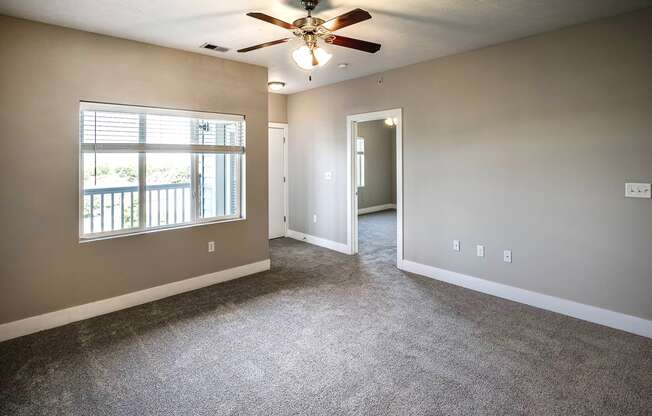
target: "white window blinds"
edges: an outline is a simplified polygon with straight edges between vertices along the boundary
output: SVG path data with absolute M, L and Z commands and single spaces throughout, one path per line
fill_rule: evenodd
M 245 153 L 245 121 L 243 116 L 142 107 L 82 102 L 80 108 L 80 135 L 82 151 L 98 153 L 133 152 L 163 152 L 216 153 Z

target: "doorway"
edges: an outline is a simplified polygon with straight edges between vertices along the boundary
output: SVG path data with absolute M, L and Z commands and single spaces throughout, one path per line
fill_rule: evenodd
M 395 208 L 393 203 L 378 204 L 363 208 L 360 207 L 361 192 L 365 192 L 366 183 L 363 182 L 368 177 L 369 161 L 364 159 L 370 145 L 360 133 L 361 123 L 379 120 L 387 123 L 387 127 L 392 127 L 394 131 L 395 150 L 392 156 L 395 160 L 395 175 L 394 184 L 396 217 L 396 261 L 397 267 L 401 268 L 403 257 L 403 191 L 402 174 L 403 170 L 402 139 L 402 108 L 347 116 L 347 189 L 347 244 L 350 255 L 359 253 L 359 214 Z M 366 194 L 363 198 L 363 204 L 369 203 L 364 198 L 370 199 Z M 371 223 L 371 227 L 376 227 L 372 221 L 366 221 Z M 359 187 L 362 181 L 365 186 Z
M 287 147 L 288 125 L 283 123 L 269 123 L 268 134 L 268 178 L 269 184 L 268 188 L 269 214 L 269 238 L 272 239 L 286 236 L 287 230 Z

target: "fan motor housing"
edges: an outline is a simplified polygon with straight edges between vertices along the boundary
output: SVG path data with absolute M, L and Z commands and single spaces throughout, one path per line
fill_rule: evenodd
M 301 2 L 306 10 L 310 11 L 314 10 L 317 6 L 319 2 L 319 0 L 301 0 Z
M 323 19 L 318 18 L 309 16 L 302 18 L 298 19 L 293 22 L 293 25 L 299 28 L 305 32 L 315 32 L 319 26 L 325 22 Z

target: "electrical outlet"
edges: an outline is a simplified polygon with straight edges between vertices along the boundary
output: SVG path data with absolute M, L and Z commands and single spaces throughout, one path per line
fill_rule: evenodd
M 460 241 L 458 240 L 453 240 L 453 250 L 459 252 L 460 250 Z
M 215 250 L 215 242 L 213 241 L 209 241 L 208 244 L 208 252 L 214 252 Z
M 313 214 L 313 223 L 317 223 L 317 214 Z
M 651 185 L 650 183 L 626 183 L 625 197 L 632 198 L 652 198 Z
M 485 253 L 484 246 L 482 245 L 477 245 L 477 256 L 480 257 L 484 257 Z
M 507 263 L 512 263 L 512 254 L 511 250 L 504 250 L 504 254 L 503 261 Z

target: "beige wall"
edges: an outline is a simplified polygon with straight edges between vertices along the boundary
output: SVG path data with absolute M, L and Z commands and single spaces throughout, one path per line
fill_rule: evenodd
M 624 199 L 625 181 L 652 182 L 652 8 L 616 17 L 390 71 L 383 74 L 383 83 L 378 83 L 379 76 L 369 76 L 289 96 L 288 115 L 292 133 L 289 150 L 290 204 L 290 229 L 339 242 L 346 243 L 346 115 L 403 107 L 405 257 L 409 260 L 652 320 L 652 200 Z M 513 249 L 513 264 L 502 263 L 502 250 Z M 486 258 L 475 257 L 475 244 L 486 245 Z M 453 238 L 462 241 L 462 253 L 451 250 Z M 322 180 L 325 171 L 333 171 L 333 181 Z M 319 223 L 311 223 L 313 213 L 318 215 Z
M 395 172 L 395 129 L 386 125 L 383 119 L 358 123 L 357 127 L 358 137 L 365 138 L 365 186 L 358 189 L 358 209 L 396 203 L 395 194 L 396 177 Z
M 78 31 L 0 16 L 0 152 L 1 226 L 3 237 L 0 242 L 0 323 L 6 322 L 155 286 L 268 258 L 267 217 L 267 69 L 260 67 Z M 243 221 L 194 227 L 82 244 L 78 243 L 78 108 L 80 100 L 85 100 L 244 114 L 247 122 L 247 219 Z M 208 240 L 216 241 L 215 253 L 206 253 Z
M 268 95 L 268 107 L 269 117 L 268 115 L 269 122 L 283 123 L 287 123 L 287 95 L 270 93 Z

